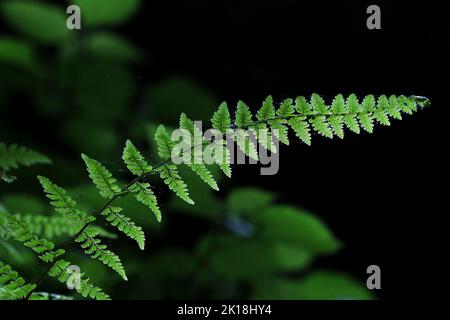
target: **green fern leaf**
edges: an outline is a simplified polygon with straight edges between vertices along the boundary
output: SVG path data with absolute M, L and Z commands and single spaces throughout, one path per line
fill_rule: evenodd
M 0 300 L 10 299 L 15 300 L 24 299 L 32 291 L 36 288 L 36 284 L 27 283 L 23 278 L 19 276 L 18 272 L 13 270 L 10 265 L 7 265 L 0 261 Z
M 187 186 L 178 173 L 176 165 L 166 164 L 157 169 L 159 170 L 161 178 L 168 187 L 179 197 L 183 200 L 192 205 L 194 204 L 194 201 L 190 198 Z
M 123 155 L 122 157 L 127 167 L 134 175 L 139 176 L 146 174 L 152 170 L 152 166 L 149 164 L 147 162 L 142 155 L 133 144 L 130 140 L 126 140 L 126 145 L 123 151 Z
M 266 121 L 275 117 L 275 109 L 273 104 L 273 100 L 272 96 L 269 95 L 263 103 L 262 107 L 259 110 L 256 115 L 256 118 L 260 121 Z
M 40 239 L 27 228 L 24 224 L 19 221 L 13 216 L 8 213 L 0 211 L 0 225 L 7 230 L 10 235 L 17 241 L 21 242 L 25 246 L 31 249 L 37 254 L 38 258 L 45 262 L 53 262 L 58 257 L 66 252 L 62 249 L 55 249 L 54 243 L 46 239 Z
M 185 130 L 189 133 L 190 137 L 194 143 L 194 151 L 192 156 L 190 160 L 186 164 L 207 184 L 215 190 L 219 190 L 217 183 L 214 179 L 212 174 L 204 164 L 202 164 L 203 159 L 202 148 L 198 147 L 202 144 L 203 140 L 202 134 L 199 128 L 197 128 L 193 122 L 182 112 L 180 119 L 180 128 Z
M 166 129 L 163 125 L 160 125 L 157 129 L 155 135 L 155 140 L 157 144 L 158 148 L 158 152 L 159 156 L 163 159 L 170 159 L 171 157 L 171 153 L 174 146 L 174 145 Z
M 398 120 L 402 120 L 401 111 L 399 104 L 395 95 L 391 95 L 389 98 L 388 107 L 387 111 L 390 117 L 391 116 L 393 118 Z
M 399 96 L 397 100 L 399 104 L 399 108 L 403 111 L 402 112 L 406 113 L 410 115 L 417 111 L 417 107 L 416 103 L 413 99 L 409 99 L 402 95 L 400 96 Z
M 311 98 L 310 102 L 312 106 L 314 111 L 319 114 L 324 114 L 328 112 L 328 107 L 325 103 L 325 102 L 321 96 L 315 93 L 313 93 L 311 97 Z
M 216 181 L 215 180 L 213 175 L 209 169 L 203 164 L 192 164 L 188 166 L 192 169 L 193 173 L 194 172 L 207 184 L 213 189 L 219 192 L 219 188 Z
M 76 203 L 71 197 L 67 195 L 66 191 L 52 182 L 47 178 L 42 176 L 38 176 L 38 179 L 43 188 L 46 195 L 50 200 L 50 204 L 54 207 L 55 211 L 65 217 L 75 222 L 82 222 L 86 223 L 92 221 L 93 217 L 88 217 L 85 213 L 81 211 L 76 208 Z
M 341 116 L 331 116 L 329 119 L 329 123 L 335 135 L 342 139 L 344 138 L 343 121 L 343 117 Z
M 258 159 L 258 153 L 255 144 L 250 139 L 249 133 L 246 131 L 241 129 L 237 129 L 234 133 L 234 139 L 241 150 L 244 154 L 257 161 Z
M 128 280 L 124 269 L 120 259 L 116 254 L 109 250 L 108 250 L 106 245 L 102 244 L 100 239 L 96 238 L 97 233 L 91 230 L 84 230 L 74 241 L 80 244 L 83 249 L 85 253 L 95 259 L 97 259 L 102 262 L 116 272 L 126 281 Z
M 96 286 L 91 283 L 89 277 L 88 279 L 83 272 L 80 276 L 79 286 L 75 287 L 76 291 L 84 297 L 99 300 L 110 300 L 110 298 L 107 294 L 102 291 L 102 289 Z M 56 262 L 50 269 L 48 275 L 55 278 L 61 283 L 66 284 L 71 274 L 67 269 L 73 264 L 65 260 L 61 259 Z
M 77 219 L 75 221 L 62 216 L 25 215 L 16 214 L 14 217 L 26 226 L 31 233 L 50 239 L 60 238 L 63 236 L 73 236 L 83 227 L 83 223 L 77 223 Z M 112 239 L 118 238 L 115 234 L 109 232 L 103 228 L 90 224 L 87 228 L 94 230 L 102 237 Z
M 333 100 L 331 108 L 333 114 L 337 115 L 341 115 L 347 112 L 345 100 L 342 94 L 338 94 Z
M 230 128 L 231 123 L 231 119 L 228 107 L 227 106 L 226 102 L 223 102 L 219 107 L 219 108 L 214 114 L 211 120 L 213 128 L 219 130 L 222 134 L 227 132 L 226 131 Z
M 101 213 L 112 226 L 117 227 L 118 230 L 122 232 L 129 237 L 137 242 L 141 250 L 144 250 L 145 244 L 145 236 L 143 231 L 141 227 L 137 226 L 130 218 L 122 214 L 121 215 L 122 208 L 109 206 L 103 211 Z M 87 233 L 95 234 L 96 233 L 91 231 Z
M 373 117 L 367 113 L 361 113 L 359 116 L 359 121 L 361 125 L 362 128 L 366 131 L 370 133 L 373 133 L 373 126 L 374 128 L 373 121 Z
M 273 135 L 280 141 L 285 145 L 289 145 L 288 128 L 282 122 L 281 124 L 279 120 L 273 120 L 268 122 L 272 130 Z
M 246 128 L 251 125 L 253 124 L 252 118 L 252 114 L 249 109 L 249 108 L 244 102 L 240 101 L 239 101 L 237 105 L 237 107 L 235 117 L 235 125 L 239 128 Z
M 344 117 L 344 122 L 347 127 L 352 131 L 358 134 L 360 133 L 360 129 L 358 121 L 355 114 L 346 114 Z
M 89 176 L 99 191 L 100 195 L 107 199 L 110 199 L 121 193 L 121 188 L 116 185 L 116 179 L 112 177 L 112 175 L 101 163 L 96 160 L 89 158 L 86 154 L 81 154 L 82 158 L 86 165 Z
M 230 152 L 226 145 L 226 141 L 224 140 L 220 140 L 222 141 L 216 141 L 216 143 L 213 152 L 213 156 L 215 161 L 219 166 L 226 176 L 230 178 L 232 173 L 230 163 L 231 163 Z
M 288 98 L 289 99 L 286 99 L 281 103 L 279 108 L 277 111 L 277 115 L 281 117 L 288 117 L 293 115 L 295 111 L 294 108 L 292 99 Z
M 312 107 L 308 102 L 305 97 L 301 96 L 300 96 L 296 98 L 295 108 L 300 115 L 308 115 L 312 113 Z
M 389 105 L 388 99 L 385 95 L 381 95 L 378 99 L 377 106 L 377 108 L 373 115 L 375 119 L 378 122 L 383 125 L 389 126 L 391 124 L 390 123 L 387 110 Z
M 312 121 L 312 126 L 315 131 L 324 136 L 331 139 L 332 137 L 333 139 L 333 133 L 331 129 L 330 128 L 325 116 L 316 116 Z
M 360 112 L 361 110 L 361 105 L 360 105 L 357 97 L 355 94 L 351 94 L 347 99 L 347 108 L 348 112 L 355 114 Z
M 37 164 L 51 164 L 51 160 L 46 156 L 36 151 L 29 149 L 25 147 L 20 147 L 16 145 L 10 145 L 9 147 L 4 143 L 0 143 L 0 169 L 7 171 L 11 169 L 16 169 L 20 166 L 29 166 Z
M 277 151 L 276 145 L 274 144 L 271 131 L 267 128 L 265 124 L 263 125 L 259 125 L 259 127 L 257 131 L 257 138 L 260 144 L 266 149 L 272 152 L 276 153 Z
M 130 188 L 130 191 L 134 193 L 137 200 L 149 208 L 154 214 L 158 222 L 161 222 L 161 213 L 160 209 L 158 205 L 157 199 L 154 193 L 150 188 L 150 183 L 138 182 Z
M 372 112 L 374 111 L 376 107 L 376 103 L 375 99 L 373 95 L 368 95 L 366 96 L 365 96 L 362 103 L 362 107 L 365 112 Z
M 292 118 L 290 119 L 289 119 L 288 123 L 294 131 L 297 137 L 303 141 L 306 144 L 310 146 L 311 144 L 311 139 L 310 128 L 309 124 L 305 121 L 303 121 L 299 118 Z

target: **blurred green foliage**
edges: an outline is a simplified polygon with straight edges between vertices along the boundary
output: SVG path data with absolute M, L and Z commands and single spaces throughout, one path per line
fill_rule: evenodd
M 83 151 L 105 162 L 124 180 L 130 177 L 117 169 L 121 147 L 127 137 L 151 145 L 157 124 L 163 123 L 168 127 L 177 125 L 180 113 L 185 112 L 197 120 L 208 120 L 218 103 L 213 93 L 183 75 L 172 74 L 151 82 L 135 76 L 133 66 L 149 66 L 149 52 L 143 52 L 122 35 L 106 28 L 122 26 L 138 11 L 140 0 L 78 0 L 70 2 L 81 6 L 83 32 L 69 31 L 65 28 L 65 7 L 38 1 L 8 0 L 1 3 L 1 16 L 8 28 L 9 34 L 0 34 L 0 142 L 24 142 L 33 147 L 42 144 L 32 133 L 22 129 L 26 124 L 11 124 L 11 117 L 19 103 L 23 113 L 34 114 L 32 121 L 36 128 L 44 126 L 46 139 L 45 150 L 56 164 L 39 170 L 69 186 L 77 201 L 87 210 L 94 210 L 103 204 L 93 185 L 88 185 L 79 155 Z M 255 187 L 231 188 L 227 194 L 212 192 L 191 170 L 182 170 L 181 174 L 189 186 L 195 206 L 188 205 L 172 195 L 162 194 L 163 223 L 157 225 L 147 208 L 135 201 L 119 200 L 124 212 L 145 229 L 149 237 L 148 248 L 144 254 L 127 249 L 135 244 L 127 240 L 105 240 L 108 245 L 112 242 L 121 254 L 130 280 L 125 284 L 112 277 L 106 267 L 87 258 L 75 249 L 68 256 L 115 298 L 251 298 L 274 299 L 367 299 L 372 297 L 363 284 L 343 273 L 311 270 L 317 257 L 336 253 L 343 245 L 318 217 L 299 208 L 276 203 L 276 193 Z M 35 171 L 24 171 L 12 190 L 0 185 L 0 206 L 9 212 L 42 215 L 52 214 L 37 186 Z M 36 280 L 43 268 L 28 250 L 0 235 L 0 259 L 17 267 L 26 279 Z M 203 225 L 194 237 L 195 241 L 178 237 L 179 230 L 187 220 L 190 226 Z M 45 281 L 43 290 L 71 295 L 64 288 L 50 281 Z M 152 163 L 156 157 L 152 144 L 145 153 Z M 184 229 L 180 237 L 188 235 Z M 211 168 L 218 177 L 219 171 Z

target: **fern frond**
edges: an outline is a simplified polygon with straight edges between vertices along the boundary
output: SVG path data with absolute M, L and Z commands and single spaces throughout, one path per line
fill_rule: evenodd
M 157 169 L 163 182 L 178 196 L 183 200 L 190 204 L 194 204 L 194 201 L 190 198 L 187 186 L 179 174 L 176 166 L 172 164 L 165 163 Z M 157 129 L 155 135 L 155 139 L 157 143 L 158 147 L 158 153 L 161 158 L 165 160 L 170 159 L 173 147 L 173 143 L 171 139 L 164 126 L 160 125 Z
M 319 95 L 315 93 L 314 92 L 311 96 L 311 98 L 310 102 L 313 109 L 316 113 L 320 114 L 324 114 L 328 112 L 329 110 L 329 108 L 325 103 L 324 99 Z
M 275 116 L 275 108 L 273 104 L 273 100 L 272 96 L 269 95 L 265 100 L 263 103 L 262 107 L 257 111 L 256 118 L 261 122 L 266 121 L 274 118 Z
M 171 139 L 166 129 L 163 125 L 159 125 L 157 129 L 155 135 L 155 140 L 157 144 L 158 148 L 158 155 L 163 159 L 170 159 L 171 157 L 171 153 L 174 146 L 174 144 Z
M 109 250 L 108 250 L 106 245 L 102 244 L 100 239 L 96 238 L 97 234 L 95 231 L 86 229 L 73 241 L 78 242 L 83 249 L 85 253 L 95 259 L 97 259 L 115 271 L 126 281 L 128 280 L 123 266 L 120 259 L 116 254 Z
M 189 141 L 192 141 L 190 154 L 184 155 L 190 157 L 189 161 L 185 164 L 190 167 L 193 172 L 197 174 L 200 178 L 214 190 L 219 190 L 217 183 L 209 169 L 201 162 L 203 161 L 202 148 L 203 138 L 202 133 L 188 117 L 183 113 L 182 113 L 180 117 L 180 128 L 186 131 L 189 136 Z
M 302 140 L 305 144 L 310 145 L 311 145 L 311 140 L 310 127 L 308 122 L 301 120 L 301 118 L 290 118 L 288 122 L 288 123 L 294 131 L 297 137 Z
M 0 260 L 0 300 L 15 300 L 24 299 L 30 292 L 36 288 L 36 285 L 31 283 L 27 283 L 23 278 L 19 276 L 18 272 L 13 270 L 10 265 L 5 264 Z
M 281 103 L 279 108 L 276 112 L 279 117 L 288 117 L 294 114 L 295 110 L 293 105 L 293 101 L 291 98 L 287 98 Z
M 239 101 L 237 105 L 237 107 L 235 115 L 235 125 L 239 128 L 246 128 L 251 125 L 253 124 L 252 115 L 249 108 L 244 102 L 240 101 Z
M 141 227 L 137 226 L 130 218 L 122 214 L 121 215 L 122 208 L 118 207 L 109 206 L 100 213 L 107 218 L 106 219 L 111 225 L 115 227 L 129 237 L 137 242 L 141 250 L 144 250 L 145 244 L 145 236 L 143 231 Z M 101 235 L 97 232 L 92 230 L 88 233 Z
M 91 179 L 96 186 L 99 191 L 100 195 L 107 199 L 111 199 L 121 193 L 121 188 L 116 185 L 116 180 L 108 170 L 108 169 L 99 162 L 91 158 L 84 154 L 81 154 L 82 158 L 86 164 L 87 170 Z
M 136 176 L 140 176 L 151 171 L 153 167 L 146 161 L 142 155 L 133 144 L 130 140 L 126 140 L 126 145 L 124 149 L 122 158 L 124 161 L 128 169 Z
M 127 140 L 125 148 L 123 154 L 123 159 L 126 164 L 128 168 L 133 174 L 137 176 L 141 176 L 145 174 L 150 173 L 153 169 L 151 165 L 147 163 L 142 155 L 132 143 L 130 140 Z M 150 208 L 150 209 L 155 215 L 159 223 L 161 220 L 161 212 L 158 205 L 157 199 L 150 187 L 149 183 L 142 183 L 138 182 L 130 187 L 130 191 L 134 193 L 137 200 Z
M 7 146 L 3 141 L 0 145 L 0 169 L 7 171 L 11 169 L 16 169 L 20 166 L 29 166 L 37 164 L 51 164 L 51 160 L 46 156 L 36 151 L 29 149 L 25 147 L 20 147 L 16 145 Z
M 312 107 L 308 102 L 305 97 L 301 96 L 300 96 L 296 98 L 295 107 L 295 108 L 299 114 L 307 116 L 306 115 L 312 114 Z
M 257 161 L 259 159 L 257 149 L 253 141 L 250 140 L 250 137 L 248 132 L 242 129 L 236 129 L 234 133 L 234 139 L 236 143 L 243 153 L 249 157 Z
M 166 164 L 158 168 L 159 173 L 161 178 L 168 187 L 179 197 L 183 200 L 192 205 L 194 204 L 194 201 L 190 198 L 188 189 L 186 183 L 182 179 L 179 174 L 176 165 Z
M 226 133 L 226 131 L 230 128 L 231 122 L 231 117 L 226 102 L 223 102 L 219 107 L 217 111 L 213 114 L 213 116 L 211 120 L 213 128 L 218 130 L 222 133 Z
M 215 143 L 212 156 L 213 156 L 215 161 L 219 166 L 219 167 L 227 177 L 231 178 L 231 174 L 232 174 L 230 163 L 231 163 L 231 157 L 230 152 L 226 145 L 227 142 L 224 140 L 219 140 L 221 141 L 217 141 L 213 142 Z
M 60 238 L 63 236 L 74 236 L 83 226 L 84 224 L 75 222 L 65 217 L 61 216 L 28 215 L 15 214 L 14 217 L 23 224 L 33 233 L 39 236 L 42 236 L 48 239 Z M 112 239 L 116 239 L 118 236 L 110 232 L 101 227 L 91 224 L 87 228 L 97 232 L 100 237 Z
M 8 232 L 16 241 L 23 243 L 23 245 L 31 249 L 37 254 L 38 258 L 47 263 L 53 262 L 57 258 L 65 253 L 65 250 L 61 249 L 55 249 L 55 245 L 53 242 L 46 239 L 42 239 L 38 237 L 29 230 L 25 225 L 10 214 L 5 212 L 0 212 L 0 223 Z
M 148 183 L 141 182 L 137 183 L 131 187 L 131 191 L 134 192 L 137 200 L 148 207 L 154 214 L 158 222 L 161 222 L 161 217 L 162 217 L 161 213 L 156 196 L 151 188 L 149 183 Z
M 24 224 L 8 213 L 0 212 L 0 225 L 5 226 L 11 236 L 16 240 L 23 243 L 27 247 L 31 248 L 38 256 L 42 260 L 47 263 L 52 263 L 48 273 L 51 276 L 56 277 L 61 283 L 66 283 L 70 275 L 67 268 L 72 264 L 60 258 L 66 251 L 62 249 L 55 249 L 54 243 L 45 239 L 40 239 L 27 228 Z M 94 299 L 109 299 L 109 296 L 103 293 L 101 289 L 91 284 L 88 278 L 87 278 L 82 275 L 81 282 L 81 288 L 76 290 L 85 297 L 89 296 Z M 120 260 L 113 263 L 107 262 L 114 259 L 108 257 L 100 258 L 100 255 L 106 255 L 106 253 L 91 252 L 93 256 L 111 265 L 112 263 L 120 272 Z M 85 230 L 82 234 L 92 235 L 92 237 L 97 234 L 95 230 L 87 228 Z M 23 297 L 28 297 L 30 293 L 34 290 L 34 286 L 30 288 Z M 96 238 L 96 244 L 104 249 Z M 83 245 L 87 242 L 85 241 Z
M 47 178 L 42 176 L 38 176 L 38 179 L 43 188 L 46 195 L 50 200 L 50 203 L 54 208 L 56 212 L 69 219 L 75 223 L 80 221 L 84 223 L 92 222 L 95 218 L 91 216 L 88 216 L 83 212 L 76 208 L 76 202 L 68 195 L 65 190 L 52 182 Z
M 91 283 L 89 277 L 88 279 L 83 272 L 80 276 L 80 286 L 75 288 L 77 292 L 86 298 L 88 297 L 92 299 L 101 300 L 110 300 L 110 298 L 107 294 L 102 291 L 102 289 L 96 286 Z M 51 268 L 48 273 L 48 275 L 55 278 L 60 282 L 66 284 L 70 276 L 68 268 L 73 264 L 65 260 L 61 259 L 56 262 Z

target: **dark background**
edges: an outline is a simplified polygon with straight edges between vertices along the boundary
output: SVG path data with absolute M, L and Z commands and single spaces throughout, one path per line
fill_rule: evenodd
M 272 94 L 276 101 L 316 92 L 331 100 L 334 95 L 356 93 L 359 97 L 368 94 L 424 95 L 433 100 L 432 66 L 434 55 L 432 32 L 435 22 L 432 2 L 376 1 L 198 1 L 192 2 L 144 1 L 140 10 L 133 20 L 121 28 L 122 33 L 143 50 L 151 53 L 151 63 L 133 70 L 133 76 L 141 82 L 153 81 L 172 73 L 186 75 L 232 105 L 241 98 L 255 111 L 267 95 Z M 433 264 L 433 258 L 427 258 L 430 227 L 430 189 L 435 178 L 433 173 L 434 156 L 432 121 L 437 106 L 401 121 L 394 121 L 391 127 L 376 127 L 373 135 L 348 133 L 343 141 L 315 137 L 311 148 L 297 141 L 281 148 L 279 173 L 274 176 L 260 176 L 258 166 L 240 166 L 235 168 L 232 185 L 257 185 L 277 193 L 281 201 L 306 208 L 320 216 L 347 246 L 338 254 L 317 259 L 315 266 L 347 271 L 364 282 L 366 267 L 372 264 L 380 265 L 382 272 L 382 290 L 375 295 L 382 298 L 392 298 L 423 295 L 416 288 L 430 276 L 424 265 Z M 18 108 L 8 115 L 12 119 L 20 118 L 23 126 L 28 126 L 35 136 L 59 147 L 63 155 L 72 156 L 60 139 L 54 136 L 52 129 L 35 122 L 31 113 L 26 119 Z M 204 227 L 197 224 L 187 227 L 184 220 L 168 217 L 168 225 L 173 237 L 191 236 Z M 381 7 L 382 30 L 366 29 L 366 7 L 374 3 Z M 131 100 L 130 111 L 134 108 Z

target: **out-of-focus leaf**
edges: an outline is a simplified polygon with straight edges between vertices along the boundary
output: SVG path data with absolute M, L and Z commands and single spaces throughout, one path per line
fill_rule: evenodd
M 36 259 L 33 253 L 27 248 L 17 242 L 11 241 L 11 239 L 0 239 L 0 260 L 4 261 L 8 261 L 11 265 L 20 266 L 28 266 L 31 264 L 35 263 Z
M 66 25 L 66 16 L 63 8 L 53 5 L 31 1 L 15 0 L 13 1 L 6 1 L 1 4 L 2 12 L 3 15 L 7 24 L 17 31 L 22 33 L 36 41 L 41 43 L 50 44 L 60 41 L 69 35 L 69 31 Z
M 7 257 L 11 259 L 12 260 L 18 261 L 22 261 L 22 258 L 20 252 L 11 244 L 7 242 L 7 241 L 0 238 L 0 257 Z
M 28 70 L 34 71 L 36 67 L 35 63 L 36 65 L 33 49 L 28 43 L 11 38 L 4 37 L 0 37 L 0 62 L 18 66 Z
M 275 197 L 273 193 L 265 191 L 261 189 L 253 187 L 247 187 L 243 188 L 237 188 L 231 191 L 230 195 L 228 196 L 227 203 L 229 210 L 230 208 L 229 214 L 237 213 L 246 212 L 244 213 L 252 212 L 263 209 L 269 205 L 274 201 Z
M 66 123 L 63 129 L 63 134 L 65 137 L 67 142 L 71 144 L 77 152 L 85 152 L 88 154 L 95 154 L 103 158 L 110 157 L 112 152 L 118 145 L 118 139 L 117 134 L 111 126 L 98 123 L 82 118 L 73 118 Z
M 297 280 L 287 279 L 275 279 L 271 282 L 261 283 L 259 287 L 254 292 L 253 299 L 269 299 L 292 300 L 367 300 L 372 298 L 372 295 L 366 287 L 364 281 L 358 281 L 354 279 L 347 274 L 329 271 L 316 271 L 302 279 Z
M 122 66 L 110 62 L 97 60 L 87 61 L 78 61 L 76 60 L 61 71 L 61 80 L 64 85 L 72 94 L 71 104 L 75 104 L 78 114 L 87 116 L 92 123 L 96 123 L 101 125 L 109 123 L 113 120 L 119 121 L 122 117 L 129 116 L 132 111 L 133 103 L 132 98 L 135 91 L 135 82 L 131 74 Z
M 43 292 L 35 292 L 31 295 L 30 300 L 46 300 L 44 301 L 51 300 L 73 300 L 75 299 L 71 296 L 62 295 L 58 294 Z
M 287 271 L 299 271 L 308 265 L 311 260 L 308 252 L 300 248 L 296 248 L 290 245 L 281 243 L 276 241 L 266 242 L 255 240 L 242 240 L 242 238 L 237 238 L 225 236 L 206 237 L 199 243 L 198 252 L 200 256 L 207 250 L 213 247 L 209 267 L 211 271 L 227 280 L 257 282 L 265 278 L 270 277 L 276 272 Z
M 48 207 L 45 202 L 43 202 L 40 198 L 33 196 L 29 195 L 15 194 L 5 195 L 2 199 L 2 204 L 6 207 L 7 211 L 14 214 L 16 213 L 41 215 L 47 213 Z
M 251 216 L 259 227 L 261 237 L 268 240 L 274 240 L 286 242 L 296 246 L 314 254 L 323 254 L 332 253 L 336 251 L 341 247 L 341 243 L 337 240 L 329 229 L 318 218 L 311 214 L 293 207 L 281 205 L 277 205 L 269 208 L 259 214 Z
M 86 39 L 86 45 L 91 55 L 97 58 L 114 61 L 121 62 L 133 62 L 139 60 L 141 57 L 141 52 L 130 43 L 126 40 L 116 35 L 109 33 L 98 33 L 92 35 Z
M 73 3 L 81 7 L 80 8 L 82 13 L 82 21 L 86 26 L 91 27 L 102 25 L 118 25 L 128 20 L 137 10 L 140 4 L 140 0 L 94 0 L 96 1 L 88 0 L 73 0 Z
M 209 121 L 210 117 L 218 105 L 216 99 L 204 88 L 194 82 L 182 77 L 173 76 L 155 85 L 152 85 L 147 92 L 147 101 L 150 109 L 149 110 L 153 115 L 157 117 L 159 121 L 165 124 L 178 124 L 178 120 L 181 113 L 185 113 L 194 121 L 200 120 L 204 121 L 204 130 L 211 128 Z

